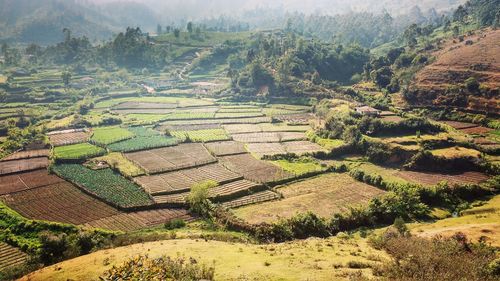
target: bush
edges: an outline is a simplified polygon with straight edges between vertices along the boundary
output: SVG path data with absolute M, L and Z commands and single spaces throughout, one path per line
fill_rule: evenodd
M 213 267 L 207 267 L 198 263 L 195 259 L 191 258 L 187 260 L 181 258 L 173 259 L 169 257 L 163 257 L 155 259 L 152 259 L 146 256 L 138 256 L 127 261 L 122 265 L 118 267 L 114 266 L 103 274 L 100 278 L 100 280 L 108 281 L 115 280 L 214 280 L 215 270 Z
M 176 219 L 171 220 L 168 222 L 164 224 L 165 229 L 171 230 L 176 229 L 182 228 L 186 226 L 186 222 L 184 220 L 176 218 Z
M 188 201 L 190 205 L 190 210 L 194 213 L 206 218 L 212 218 L 212 210 L 213 210 L 211 202 L 208 200 L 209 194 L 209 189 L 218 186 L 217 182 L 210 180 L 200 183 L 196 184 L 191 187 L 190 193 L 188 197 Z

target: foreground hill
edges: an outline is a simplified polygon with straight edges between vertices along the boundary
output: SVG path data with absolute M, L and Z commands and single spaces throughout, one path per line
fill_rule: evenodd
M 449 39 L 440 50 L 432 54 L 435 58 L 434 62 L 423 68 L 416 76 L 413 87 L 414 101 L 415 105 L 432 105 L 436 106 L 453 105 L 465 109 L 485 112 L 498 113 L 500 109 L 499 97 L 500 77 L 500 44 L 500 30 L 478 30 L 473 34 L 463 38 L 455 39 Z

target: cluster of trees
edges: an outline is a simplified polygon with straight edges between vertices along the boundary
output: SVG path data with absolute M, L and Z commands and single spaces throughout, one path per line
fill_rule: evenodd
M 308 40 L 291 32 L 285 33 L 260 34 L 250 45 L 245 54 L 246 67 L 242 69 L 231 69 L 229 73 L 235 93 L 254 94 L 264 86 L 270 87 L 270 91 L 280 92 L 280 94 L 293 93 L 295 89 L 288 83 L 299 80 L 306 80 L 314 84 L 326 84 L 330 82 L 341 83 L 349 83 L 354 75 L 362 72 L 364 66 L 369 59 L 369 51 L 357 45 L 326 44 L 316 40 Z

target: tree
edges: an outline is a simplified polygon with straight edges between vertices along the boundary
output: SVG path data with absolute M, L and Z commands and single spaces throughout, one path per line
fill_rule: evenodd
M 190 33 L 194 32 L 193 31 L 193 23 L 192 22 L 188 22 L 187 27 L 187 31 Z
M 162 28 L 162 27 L 159 23 L 157 26 L 157 35 L 161 35 L 163 33 Z
M 188 197 L 188 201 L 190 205 L 190 210 L 194 213 L 206 218 L 211 218 L 211 214 L 212 208 L 211 203 L 208 198 L 210 189 L 216 187 L 218 184 L 214 181 L 210 180 L 203 182 L 199 183 L 192 186 L 190 193 Z
M 180 30 L 176 28 L 175 30 L 174 28 L 174 36 L 177 38 L 181 37 L 180 36 Z
M 70 84 L 72 75 L 69 71 L 64 71 L 61 75 L 62 80 L 66 88 L 68 88 Z

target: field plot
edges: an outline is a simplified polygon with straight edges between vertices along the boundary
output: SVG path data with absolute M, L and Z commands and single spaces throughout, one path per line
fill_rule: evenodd
M 145 104 L 154 103 L 156 108 L 160 104 L 176 105 L 176 107 L 187 107 L 206 106 L 213 105 L 213 102 L 205 100 L 199 99 L 190 98 L 172 97 L 164 97 L 131 97 L 111 99 L 101 101 L 95 104 L 95 108 L 109 108 L 127 102 L 131 102 L 141 104 L 141 103 Z M 130 106 L 129 104 L 124 106 Z
M 250 124 L 269 123 L 273 120 L 268 117 L 256 117 L 254 118 L 246 118 L 224 119 L 205 119 L 183 120 L 173 120 L 165 122 L 166 124 L 173 125 L 192 125 L 213 124 L 219 124 L 223 125 L 228 124 Z
M 64 146 L 59 146 L 54 148 L 53 154 L 56 159 L 65 160 L 72 160 L 85 159 L 93 157 L 101 156 L 106 152 L 103 148 L 87 143 L 82 143 L 80 144 L 76 144 Z
M 295 125 L 279 124 L 263 123 L 258 125 L 260 127 L 262 132 L 305 132 L 311 129 L 311 127 L 310 126 L 302 125 Z
M 48 167 L 49 161 L 47 157 L 36 157 L 38 158 L 23 159 L 7 161 L 0 161 L 0 175 L 4 175 L 14 173 L 20 172 L 40 169 Z
M 264 116 L 264 114 L 260 112 L 220 112 L 222 113 L 217 112 L 214 117 L 214 118 L 218 119 L 222 119 L 241 118 L 246 118 L 259 117 Z
M 261 203 L 263 202 L 275 200 L 280 198 L 280 195 L 272 191 L 268 190 L 264 191 L 255 193 L 236 199 L 226 202 L 225 202 L 221 205 L 226 208 L 235 208 L 253 204 Z
M 314 115 L 307 113 L 297 113 L 297 114 L 277 115 L 272 117 L 275 119 L 279 121 L 285 122 L 289 124 L 308 124 L 311 120 L 315 119 Z
M 121 174 L 127 177 L 133 177 L 143 175 L 145 174 L 145 171 L 123 156 L 123 154 L 114 152 L 104 156 L 94 159 L 98 161 L 103 161 L 107 163 L 111 167 L 118 170 Z
M 262 111 L 262 109 L 258 107 L 243 106 L 239 107 L 227 107 L 223 106 L 216 112 L 219 113 L 247 113 L 256 112 L 261 113 Z
M 202 130 L 219 129 L 221 128 L 220 124 L 189 124 L 171 125 L 167 124 L 169 123 L 165 123 L 161 125 L 156 127 L 155 130 L 162 132 L 165 132 L 166 130 L 171 131 L 193 131 Z
M 450 147 L 452 148 L 448 148 L 432 150 L 431 153 L 435 156 L 443 157 L 449 159 L 457 158 L 462 157 L 472 157 L 476 158 L 481 156 L 480 152 L 476 150 L 462 147 Z
M 223 125 L 223 128 L 230 134 L 252 133 L 262 132 L 262 128 L 257 124 L 226 124 L 228 125 Z
M 463 129 L 459 130 L 463 133 L 471 135 L 484 135 L 494 131 L 493 129 L 481 126 L 477 126 L 479 127 L 475 127 Z
M 281 125 L 277 125 L 269 123 L 263 123 L 259 124 L 233 124 L 223 125 L 224 129 L 231 134 L 253 133 L 264 132 L 305 132 L 311 129 L 309 126 L 297 126 Z
M 166 116 L 164 120 L 184 120 L 199 119 L 203 120 L 204 119 L 210 119 L 214 118 L 215 114 L 215 112 L 191 112 L 177 111 L 179 112 L 174 112 Z
M 328 218 L 334 213 L 344 211 L 350 206 L 365 204 L 375 197 L 383 193 L 383 191 L 372 186 L 358 182 L 346 174 L 327 174 L 311 179 L 302 181 L 288 185 L 278 189 L 278 192 L 282 194 L 284 198 L 278 201 L 259 204 L 234 210 L 235 214 L 250 223 L 271 222 L 279 220 L 281 218 L 289 218 L 299 213 L 303 213 L 309 211 L 313 212 L 319 216 Z
M 239 180 L 229 183 L 220 185 L 209 190 L 209 196 L 212 200 L 216 202 L 225 201 L 232 198 L 244 196 L 249 195 L 257 189 L 262 189 L 263 187 L 262 185 L 246 180 Z
M 23 159 L 41 157 L 48 157 L 48 156 L 50 152 L 48 149 L 42 149 L 38 150 L 35 150 L 19 151 L 11 154 L 1 159 L 0 160 L 1 161 L 6 161 Z
M 261 132 L 259 133 L 254 133 L 236 134 L 232 135 L 233 139 L 236 141 L 247 143 L 256 143 L 277 142 L 287 141 L 302 140 L 306 139 L 305 133 L 299 132 Z
M 440 122 L 448 125 L 458 130 L 463 129 L 478 127 L 478 125 L 477 124 L 469 123 L 454 121 L 438 121 Z
M 222 141 L 231 139 L 227 134 L 225 130 L 221 129 L 209 129 L 205 130 L 185 131 L 170 131 L 171 135 L 182 141 L 186 141 L 188 139 L 195 142 L 203 142 Z
M 130 152 L 143 150 L 156 148 L 163 147 L 174 146 L 178 144 L 178 140 L 173 137 L 168 137 L 161 135 L 153 136 L 148 137 L 142 136 L 136 137 L 122 141 L 111 144 L 107 146 L 111 151 L 120 152 Z
M 382 116 L 381 119 L 384 122 L 397 123 L 402 121 L 406 119 L 396 115 L 389 115 L 387 116 Z
M 27 260 L 28 256 L 17 248 L 11 246 L 5 243 L 1 242 L 0 243 L 0 272 L 10 267 L 18 266 L 24 264 Z
M 280 167 L 284 170 L 298 176 L 311 173 L 321 172 L 326 171 L 327 167 L 322 165 L 314 159 L 310 159 L 306 158 L 307 159 L 298 159 L 297 161 L 279 160 L 270 162 Z
M 177 105 L 176 103 L 163 103 L 145 102 L 141 102 L 127 101 L 129 102 L 124 102 L 117 105 L 112 108 L 122 110 L 127 109 L 174 109 L 178 106 Z
M 88 222 L 83 226 L 119 231 L 127 232 L 163 224 L 174 219 L 182 219 L 186 221 L 189 221 L 193 219 L 188 213 L 188 211 L 183 209 L 173 209 L 166 208 L 162 209 L 150 210 L 126 213 L 122 213 Z
M 205 146 L 209 151 L 211 153 L 216 156 L 220 156 L 233 155 L 238 154 L 247 153 L 244 144 L 238 142 L 232 141 L 225 141 L 221 142 L 216 142 L 206 143 Z
M 250 152 L 256 156 L 260 158 L 261 158 L 266 155 L 270 156 L 275 155 L 286 154 L 286 150 L 283 144 L 278 142 L 274 142 L 272 143 L 248 143 L 246 146 L 249 151 Z
M 140 187 L 114 172 L 110 169 L 94 170 L 89 169 L 81 165 L 75 164 L 65 164 L 52 167 L 54 171 L 63 178 L 70 181 L 110 203 L 120 207 L 126 208 L 150 205 L 153 203 L 148 194 L 143 191 Z
M 54 175 L 48 174 L 47 170 L 44 169 L 40 170 L 13 174 L 0 177 L 0 195 L 31 189 L 43 186 L 48 185 L 64 182 L 62 179 Z
M 116 142 L 132 138 L 134 134 L 128 130 L 120 127 L 101 127 L 99 128 L 94 128 L 92 136 L 91 141 L 99 144 L 106 145 Z
M 62 182 L 3 196 L 2 199 L 7 205 L 25 217 L 33 219 L 53 221 L 65 223 L 80 224 L 120 213 L 116 209 L 82 192 L 78 188 L 67 182 Z
M 446 181 L 451 185 L 455 184 L 478 183 L 485 181 L 490 177 L 482 173 L 476 172 L 465 172 L 457 174 L 426 173 L 421 172 L 409 171 L 401 171 L 394 174 L 397 176 L 411 182 L 427 185 L 434 185 L 440 183 L 438 182 Z
M 60 146 L 80 143 L 87 142 L 89 139 L 91 132 L 88 132 L 83 131 L 79 132 L 73 132 L 54 134 L 49 135 L 50 143 L 54 146 Z
M 314 143 L 307 141 L 291 141 L 289 142 L 285 142 L 281 143 L 284 147 L 286 152 L 289 153 L 293 153 L 299 155 L 300 155 L 308 153 L 313 153 L 317 152 L 326 151 L 323 147 L 315 143 Z
M 145 151 L 126 153 L 125 157 L 137 164 L 141 167 L 149 174 L 171 171 L 198 166 L 211 163 L 216 162 L 216 158 L 212 157 L 202 144 L 190 143 L 192 144 L 181 144 L 177 146 L 156 149 Z
M 289 178 L 293 176 L 293 175 L 284 171 L 278 167 L 269 163 L 262 161 L 258 160 L 249 154 L 240 154 L 238 155 L 234 155 L 221 157 L 220 160 L 223 165 L 230 170 L 241 175 L 246 179 L 259 183 L 273 182 Z
M 242 179 L 240 175 L 230 171 L 218 164 L 209 164 L 209 165 L 166 173 L 149 176 L 144 176 L 136 178 L 135 181 L 149 193 L 155 195 L 161 194 L 176 193 L 190 190 L 193 185 L 208 180 L 213 180 L 220 184 L 222 184 Z
M 157 114 L 165 115 L 174 112 L 174 110 L 172 109 L 113 109 L 112 111 L 115 113 L 123 115 L 132 114 Z

